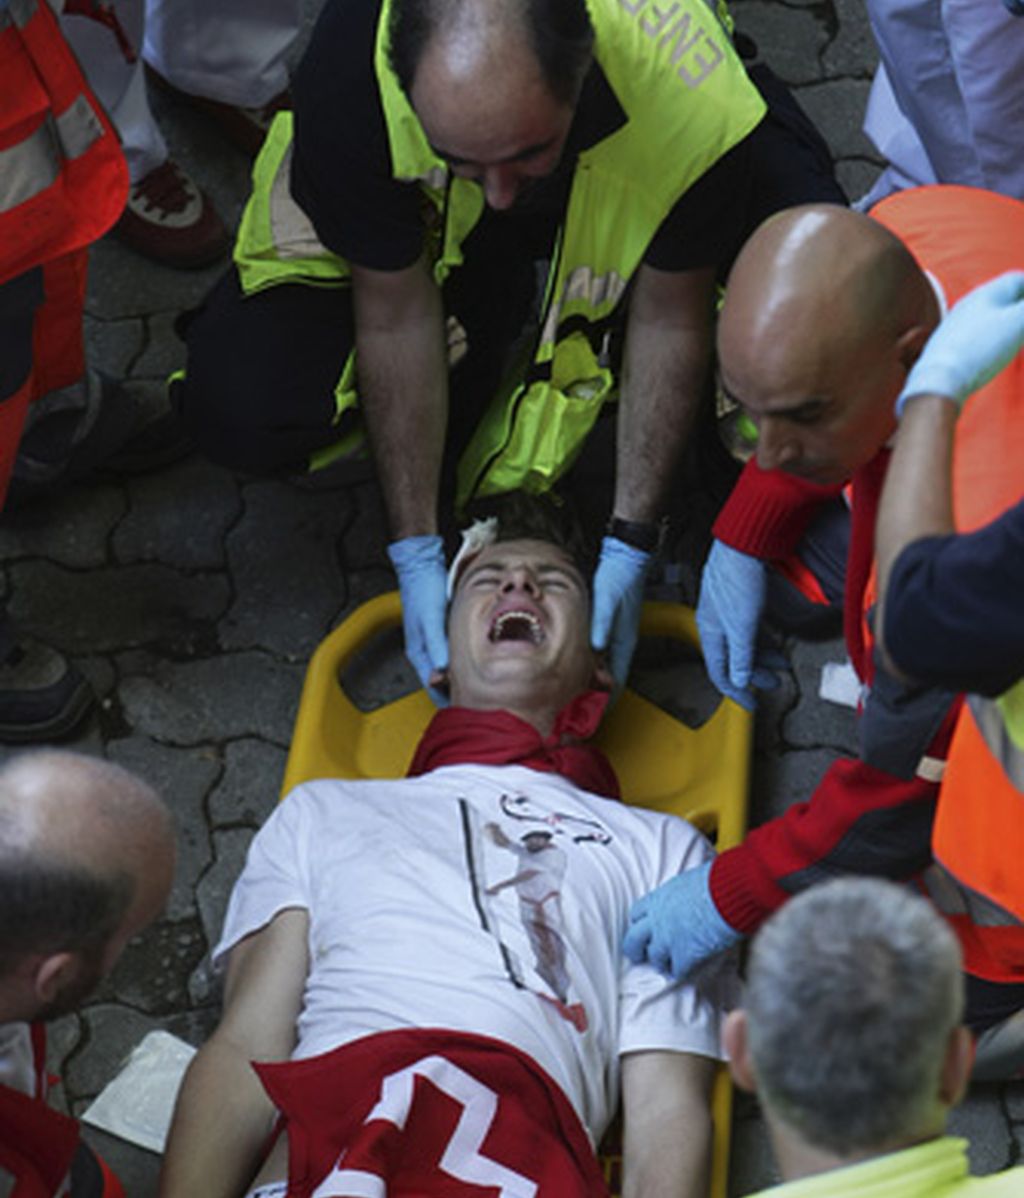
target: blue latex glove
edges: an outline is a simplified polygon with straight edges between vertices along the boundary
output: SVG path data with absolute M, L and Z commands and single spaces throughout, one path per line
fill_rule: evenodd
M 447 600 L 446 593 L 447 575 L 441 536 L 425 535 L 404 538 L 390 544 L 387 552 L 397 574 L 401 596 L 406 654 L 431 698 L 438 707 L 447 705 L 447 697 L 430 682 L 435 671 L 446 671 L 448 666 L 448 646 L 445 624 Z
M 591 643 L 594 649 L 603 652 L 607 651 L 609 668 L 617 690 L 625 684 L 637 639 L 646 575 L 652 555 L 627 544 L 614 537 L 604 536 L 593 584 L 593 610 L 591 630 Z
M 635 964 L 648 962 L 660 971 L 678 979 L 685 977 L 710 958 L 724 951 L 742 939 L 742 935 L 722 918 L 710 894 L 709 881 L 711 861 L 702 866 L 682 872 L 635 902 L 630 913 L 630 925 L 623 942 L 623 952 Z
M 896 416 L 900 417 L 907 401 L 916 395 L 931 394 L 942 396 L 962 406 L 970 396 L 1007 366 L 1024 344 L 1024 270 L 1006 273 L 972 290 L 955 305 L 935 329 L 911 370 L 896 404 Z
M 753 710 L 756 702 L 754 688 L 771 689 L 779 683 L 775 672 L 756 660 L 758 632 L 765 601 L 767 568 L 762 561 L 739 551 L 716 539 L 713 544 L 703 571 L 696 617 L 704 659 L 709 676 L 718 690 L 748 710 Z

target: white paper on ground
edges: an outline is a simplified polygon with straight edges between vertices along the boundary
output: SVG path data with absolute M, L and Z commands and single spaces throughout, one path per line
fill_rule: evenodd
M 146 1035 L 133 1051 L 122 1069 L 101 1092 L 82 1116 L 83 1121 L 156 1153 L 163 1153 L 177 1094 L 184 1072 L 196 1050 L 184 1041 L 164 1031 L 153 1031 Z
M 850 661 L 825 663 L 822 669 L 818 695 L 823 699 L 838 705 L 856 709 L 860 700 L 862 685 Z

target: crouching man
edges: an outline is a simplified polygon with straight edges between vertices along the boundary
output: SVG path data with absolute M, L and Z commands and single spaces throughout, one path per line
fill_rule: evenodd
M 593 1149 L 623 1097 L 625 1193 L 699 1195 L 706 1191 L 710 1129 L 708 1094 L 719 1049 L 719 987 L 680 985 L 622 959 L 619 946 L 631 902 L 660 881 L 709 859 L 709 844 L 686 822 L 620 804 L 612 767 L 588 741 L 605 709 L 607 680 L 590 647 L 586 575 L 560 545 L 506 527 L 461 568 L 450 610 L 451 706 L 437 713 L 417 750 L 409 777 L 398 781 L 317 781 L 294 790 L 258 834 L 232 897 L 215 961 L 227 966 L 223 1021 L 191 1065 L 179 1099 L 162 1176 L 164 1197 L 267 1195 L 532 1195 L 565 1198 L 606 1192 Z M 280 1115 L 285 1130 L 267 1151 Z
M 73 1012 L 114 966 L 128 941 L 159 914 L 174 876 L 175 846 L 169 813 L 148 785 L 112 763 L 67 751 L 43 750 L 14 757 L 0 769 L 0 1194 L 26 1198 L 90 1198 L 121 1193 L 120 1185 L 79 1138 L 78 1124 L 46 1104 L 45 1021 Z

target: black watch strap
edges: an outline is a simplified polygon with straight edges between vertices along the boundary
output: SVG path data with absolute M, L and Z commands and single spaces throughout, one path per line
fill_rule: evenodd
M 652 554 L 660 547 L 664 529 L 664 521 L 646 522 L 626 520 L 613 515 L 608 523 L 606 530 L 607 535 L 611 536 L 636 549 Z

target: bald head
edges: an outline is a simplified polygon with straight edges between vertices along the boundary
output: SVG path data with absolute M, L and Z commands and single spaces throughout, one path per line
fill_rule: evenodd
M 591 59 L 593 32 L 584 0 L 395 0 L 389 32 L 391 62 L 435 152 L 449 164 L 454 174 L 480 183 L 488 203 L 499 210 L 513 206 L 532 182 L 552 173 L 559 165 L 582 81 Z
M 940 316 L 938 305 L 925 275 L 899 239 L 872 218 L 835 205 L 811 205 L 787 210 L 766 221 L 745 245 L 730 275 L 718 332 L 720 368 L 726 392 L 744 405 L 760 426 L 758 460 L 765 469 L 781 468 L 824 484 L 843 481 L 876 452 L 893 431 L 892 405 L 908 370 Z
M 163 803 L 147 784 L 115 764 L 69 751 L 45 750 L 15 757 L 0 769 L 0 1017 L 4 985 L 18 973 L 24 981 L 35 964 L 58 955 L 87 959 L 91 985 L 110 968 L 126 941 L 156 916 L 165 901 L 173 875 L 175 849 L 170 817 Z

